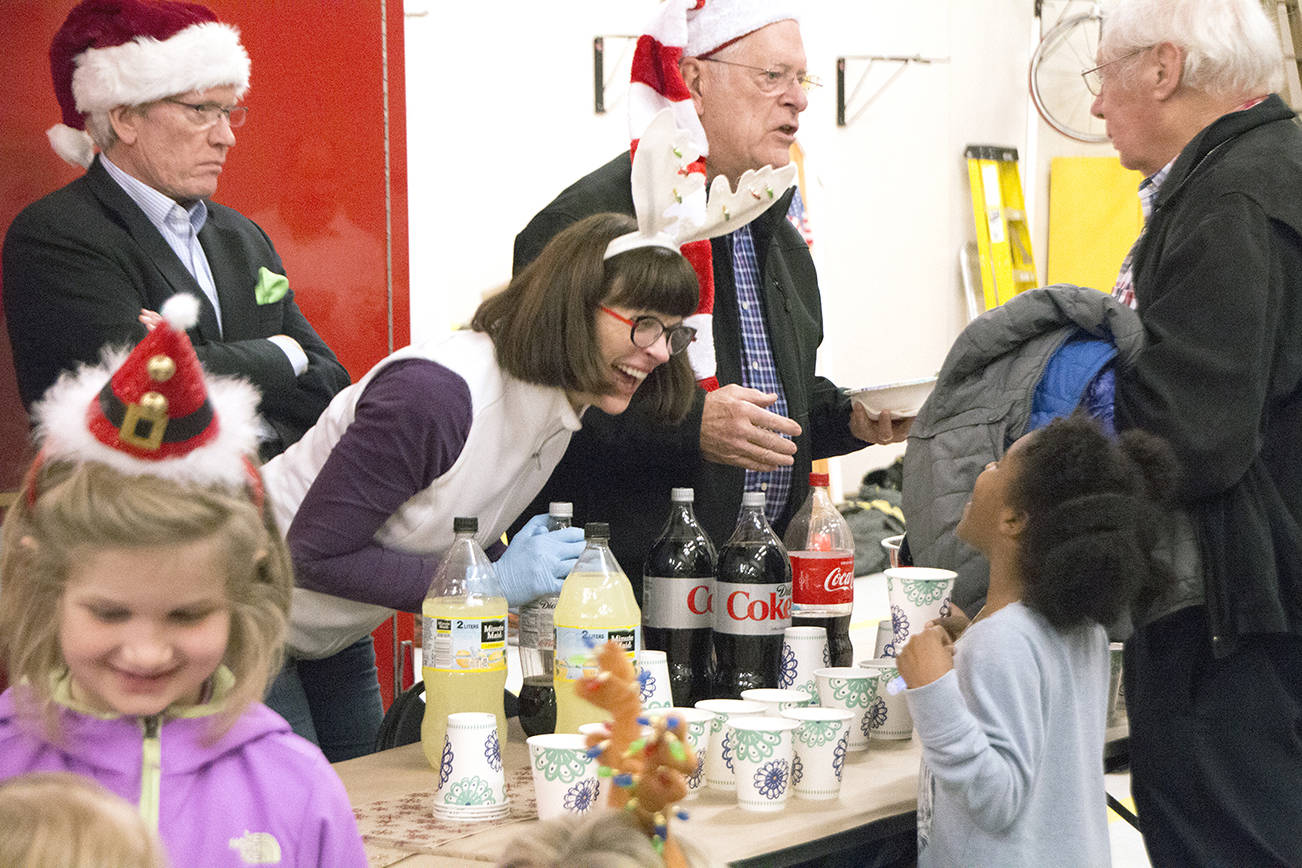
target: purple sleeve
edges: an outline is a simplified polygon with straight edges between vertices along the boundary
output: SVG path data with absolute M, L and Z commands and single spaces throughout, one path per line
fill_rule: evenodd
M 413 554 L 382 548 L 372 537 L 406 501 L 429 485 L 457 461 L 469 433 L 474 412 L 468 387 L 460 376 L 433 361 L 414 359 L 392 363 L 374 377 L 360 396 L 354 419 L 337 442 L 301 503 L 287 534 L 299 586 L 353 600 L 411 611 L 418 610 L 440 558 Z

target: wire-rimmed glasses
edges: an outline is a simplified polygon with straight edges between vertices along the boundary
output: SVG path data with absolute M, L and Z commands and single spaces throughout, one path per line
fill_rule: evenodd
M 197 128 L 206 129 L 215 125 L 224 117 L 231 128 L 241 127 L 246 121 L 249 110 L 247 106 L 241 105 L 227 107 L 216 103 L 192 103 L 170 98 L 161 101 L 179 106 L 188 110 L 184 114 Z
M 783 66 L 769 68 L 756 66 L 708 57 L 699 57 L 698 60 L 728 65 L 756 72 L 755 78 L 762 93 L 772 95 L 786 91 L 794 84 L 807 93 L 813 91 L 822 86 L 821 80 L 802 72 L 797 72 Z
M 1102 88 L 1103 80 L 1102 69 L 1128 59 L 1142 53 L 1153 46 L 1144 46 L 1119 57 L 1087 70 L 1081 71 L 1081 76 L 1089 92 L 1095 96 L 1100 96 Z

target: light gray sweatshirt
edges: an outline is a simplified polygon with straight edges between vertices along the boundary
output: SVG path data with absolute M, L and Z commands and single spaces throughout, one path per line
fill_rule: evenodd
M 968 628 L 955 647 L 955 670 L 927 685 L 907 691 L 906 696 L 923 749 L 918 805 L 919 866 L 1106 866 L 1111 864 L 1102 766 L 1109 667 L 1108 643 L 1104 629 L 1096 624 L 1061 632 L 1022 603 L 1013 603 Z

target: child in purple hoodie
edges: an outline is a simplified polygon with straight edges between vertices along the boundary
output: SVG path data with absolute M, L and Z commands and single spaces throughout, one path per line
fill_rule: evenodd
M 165 304 L 164 319 L 131 354 L 64 376 L 34 411 L 42 449 L 5 521 L 0 573 L 0 646 L 13 686 L 0 697 L 0 780 L 35 771 L 70 771 L 93 779 L 134 805 L 162 840 L 173 865 L 365 866 L 366 860 L 345 790 L 318 749 L 292 733 L 285 721 L 259 703 L 283 644 L 292 580 L 288 553 L 263 504 L 261 477 L 246 456 L 256 455 L 256 391 L 242 382 L 205 378 L 184 330 L 197 317 L 197 299 L 179 295 Z

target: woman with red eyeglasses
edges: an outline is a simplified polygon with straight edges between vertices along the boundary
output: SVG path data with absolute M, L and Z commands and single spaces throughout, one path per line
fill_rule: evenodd
M 495 555 L 496 542 L 547 481 L 588 406 L 619 415 L 640 390 L 639 404 L 667 423 L 682 418 L 692 403 L 695 382 L 684 351 L 695 333 L 681 321 L 697 309 L 699 281 L 677 248 L 658 236 L 611 248 L 610 241 L 636 235 L 639 227 L 631 217 L 601 213 L 580 221 L 556 236 L 536 261 L 477 309 L 470 328 L 390 355 L 335 399 L 304 438 L 264 467 L 268 496 L 292 552 L 296 574 L 287 662 L 266 700 L 302 735 L 318 743 L 333 762 L 373 751 L 382 713 L 370 632 L 395 610 L 418 611 L 441 558 L 451 544 L 454 515 L 479 516 L 479 543 Z M 540 515 L 524 526 L 497 560 L 497 573 L 510 606 L 560 591 L 561 581 L 584 546 L 579 528 L 548 532 Z

